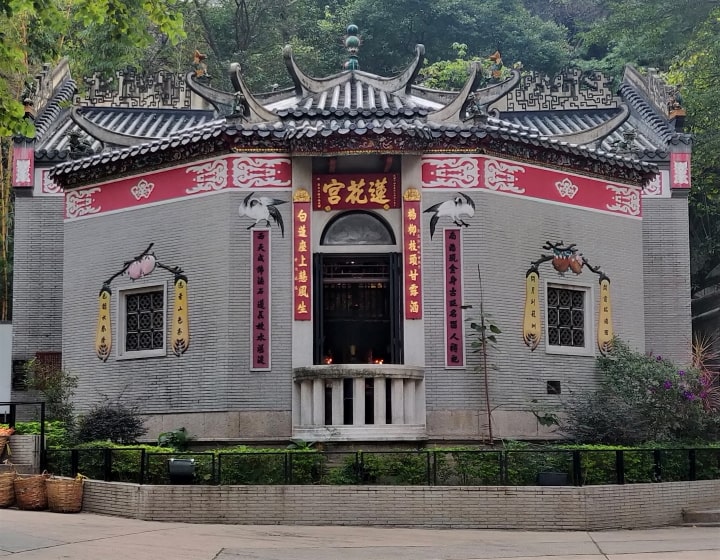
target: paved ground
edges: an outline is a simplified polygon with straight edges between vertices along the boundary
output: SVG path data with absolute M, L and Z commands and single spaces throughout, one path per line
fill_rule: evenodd
M 432 530 L 350 527 L 329 527 L 202 525 L 151 522 L 86 514 L 61 514 L 0 509 L 0 559 L 17 560 L 269 560 L 482 560 L 498 559 L 527 560 L 720 560 L 720 527 L 677 527 L 648 530 L 592 532 L 536 532 L 481 530 Z

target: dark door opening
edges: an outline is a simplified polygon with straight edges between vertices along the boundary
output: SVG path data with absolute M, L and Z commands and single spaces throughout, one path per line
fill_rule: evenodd
M 397 292 L 397 269 L 394 265 L 393 253 L 374 255 L 361 254 L 349 255 L 337 255 L 323 254 L 314 273 L 322 278 L 316 285 L 316 320 L 320 328 L 316 332 L 316 363 L 338 363 L 342 364 L 361 363 L 401 363 L 400 348 L 398 337 L 399 327 Z

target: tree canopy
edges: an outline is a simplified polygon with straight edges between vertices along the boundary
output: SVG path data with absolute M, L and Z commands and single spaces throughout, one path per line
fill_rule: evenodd
M 230 62 L 240 62 L 253 91 L 265 91 L 290 85 L 280 52 L 287 43 L 307 74 L 322 76 L 338 72 L 347 58 L 343 42 L 348 23 L 360 26 L 360 69 L 389 76 L 403 69 L 413 57 L 414 46 L 420 42 L 426 46 L 427 64 L 422 76 L 434 87 L 460 87 L 470 60 L 484 60 L 498 49 L 508 65 L 521 61 L 526 68 L 551 74 L 569 65 L 601 70 L 618 79 L 626 63 L 658 69 L 680 87 L 687 113 L 688 131 L 695 135 L 693 156 L 694 184 L 690 199 L 693 288 L 700 289 L 716 279 L 708 274 L 720 264 L 720 144 L 718 87 L 720 80 L 720 8 L 717 0 L 519 0 L 397 0 L 393 2 L 378 0 L 0 0 L 0 138 L 4 138 L 0 161 L 0 249 L 0 288 L 9 268 L 11 214 L 7 139 L 14 134 L 33 135 L 32 124 L 26 120 L 22 100 L 26 82 L 42 65 L 68 56 L 75 79 L 98 71 L 111 78 L 116 71 L 130 66 L 148 74 L 161 69 L 179 72 L 188 69 L 195 48 L 206 54 L 213 87 L 230 89 L 226 74 Z

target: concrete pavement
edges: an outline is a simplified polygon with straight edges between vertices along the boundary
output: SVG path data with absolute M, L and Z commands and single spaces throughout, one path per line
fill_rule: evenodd
M 17 560 L 279 560 L 489 560 L 493 559 L 538 560 L 720 560 L 720 527 L 673 527 L 645 530 L 590 532 L 537 532 L 482 530 L 432 530 L 365 527 L 340 527 L 206 525 L 150 522 L 89 514 L 63 514 L 0 509 L 0 559 Z

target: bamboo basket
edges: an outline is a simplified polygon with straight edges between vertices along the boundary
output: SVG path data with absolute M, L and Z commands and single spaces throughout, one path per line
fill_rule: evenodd
M 47 497 L 49 510 L 53 512 L 64 513 L 76 513 L 81 511 L 82 507 L 84 477 L 78 476 L 75 478 L 58 478 L 52 477 L 46 480 Z
M 10 437 L 8 436 L 0 436 L 0 456 L 1 458 L 9 441 Z
M 0 473 L 0 508 L 4 508 L 11 507 L 15 502 L 14 481 L 16 477 L 16 473 L 13 470 L 12 472 Z
M 40 474 L 42 475 L 22 476 L 18 476 L 14 481 L 14 487 L 16 506 L 21 510 L 42 510 L 47 509 L 48 504 L 47 497 L 46 482 L 48 474 Z

